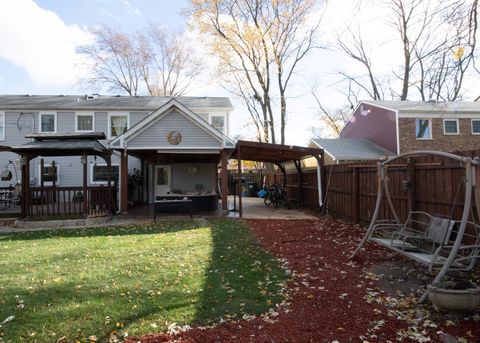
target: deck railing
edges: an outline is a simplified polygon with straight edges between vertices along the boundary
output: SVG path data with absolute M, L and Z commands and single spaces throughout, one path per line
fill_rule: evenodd
M 111 214 L 115 212 L 116 208 L 116 187 L 110 186 L 90 186 L 86 188 L 86 196 L 83 187 L 34 187 L 30 188 L 29 208 L 29 215 L 33 217 L 38 216 L 79 216 L 83 215 L 88 216 L 98 216 Z

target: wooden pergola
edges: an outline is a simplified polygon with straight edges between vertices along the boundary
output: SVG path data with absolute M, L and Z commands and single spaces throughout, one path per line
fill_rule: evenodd
M 261 162 L 272 163 L 278 166 L 284 175 L 284 187 L 286 180 L 286 172 L 283 163 L 289 161 L 293 161 L 295 165 L 299 178 L 299 188 L 300 196 L 303 200 L 303 174 L 300 160 L 309 157 L 315 158 L 320 169 L 324 164 L 324 153 L 323 149 L 306 147 L 294 146 L 239 140 L 236 144 L 235 149 L 222 151 L 221 163 L 222 161 L 222 211 L 228 211 L 227 197 L 223 195 L 228 194 L 227 183 L 223 181 L 227 179 L 227 167 L 228 159 L 236 159 L 238 162 L 238 177 L 241 178 L 241 161 L 244 160 Z M 239 214 L 242 218 L 242 205 L 241 186 L 239 192 Z M 325 188 L 322 184 L 321 189 L 323 193 Z M 324 183 L 323 178 L 319 184 Z
M 36 133 L 24 136 L 33 140 L 20 146 L 0 146 L 0 151 L 9 151 L 20 155 L 22 177 L 21 182 L 21 218 L 24 219 L 30 216 L 30 203 L 31 199 L 30 182 L 30 161 L 35 158 L 41 156 L 45 157 L 58 156 L 80 156 L 83 165 L 82 210 L 85 215 L 88 211 L 88 203 L 87 190 L 88 186 L 87 175 L 87 156 L 98 156 L 105 160 L 108 170 L 108 188 L 104 187 L 108 191 L 111 187 L 111 177 L 112 173 L 111 160 L 111 151 L 103 146 L 98 140 L 102 140 L 106 139 L 105 134 L 101 132 L 94 132 L 90 133 Z M 63 191 L 53 184 L 53 190 Z M 42 183 L 42 189 L 44 188 Z

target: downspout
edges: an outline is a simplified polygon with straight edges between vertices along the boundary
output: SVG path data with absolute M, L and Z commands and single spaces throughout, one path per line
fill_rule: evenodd
M 319 157 L 315 155 L 315 157 L 317 161 L 317 185 L 319 202 L 319 206 L 322 207 L 323 205 L 322 185 L 321 172 L 322 169 L 321 166 L 320 158 Z

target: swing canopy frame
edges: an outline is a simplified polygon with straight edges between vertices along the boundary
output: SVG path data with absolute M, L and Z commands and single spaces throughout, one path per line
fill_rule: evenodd
M 375 207 L 370 224 L 362 240 L 351 255 L 350 259 L 354 258 L 368 241 L 375 242 L 428 267 L 429 271 L 439 270 L 431 285 L 438 284 L 450 270 L 472 270 L 476 261 L 480 256 L 480 226 L 474 222 L 480 222 L 480 214 L 477 209 L 477 219 L 472 213 L 472 196 L 479 207 L 480 203 L 480 189 L 479 157 L 472 158 L 439 151 L 422 150 L 401 154 L 388 159 L 377 164 L 377 197 Z M 423 156 L 434 156 L 446 158 L 456 161 L 464 168 L 464 177 L 459 184 L 451 213 L 449 218 L 411 210 L 405 222 L 401 223 L 395 210 L 389 189 L 388 168 L 389 164 L 399 159 L 421 157 Z M 462 183 L 464 187 L 463 211 L 461 219 L 455 221 L 452 217 Z M 380 210 L 384 197 L 393 216 L 392 220 L 379 219 Z M 420 303 L 427 299 L 429 286 L 426 292 L 421 296 Z M 471 213 L 473 221 L 468 221 Z

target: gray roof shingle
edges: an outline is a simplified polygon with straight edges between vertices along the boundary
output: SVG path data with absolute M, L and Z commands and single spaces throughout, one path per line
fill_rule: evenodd
M 0 95 L 0 109 L 3 110 L 102 110 L 110 110 L 151 111 L 160 107 L 171 99 L 171 97 L 139 96 L 106 96 L 100 95 L 96 96 L 74 95 Z M 185 97 L 174 98 L 190 109 L 209 109 L 213 108 L 226 109 L 234 109 L 228 97 Z
M 334 138 L 336 139 L 312 139 L 315 143 L 325 150 L 325 152 L 332 156 L 336 160 L 375 160 L 384 157 L 386 153 L 389 156 L 394 156 L 395 154 L 366 139 Z

